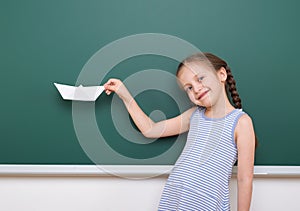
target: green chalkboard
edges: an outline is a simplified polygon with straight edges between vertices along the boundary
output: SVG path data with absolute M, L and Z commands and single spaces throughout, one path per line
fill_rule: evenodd
M 299 133 L 300 103 L 298 91 L 300 74 L 298 70 L 300 42 L 299 12 L 300 2 L 295 0 L 283 1 L 236 1 L 210 1 L 198 0 L 182 1 L 164 0 L 142 1 L 138 0 L 126 1 L 82 1 L 78 0 L 44 1 L 31 0 L 23 1 L 0 1 L 0 66 L 1 70 L 0 137 L 0 164 L 174 164 L 184 145 L 185 134 L 157 140 L 145 139 L 137 132 L 122 103 L 114 96 L 101 95 L 96 102 L 80 102 L 64 101 L 53 84 L 54 82 L 72 85 L 102 85 L 109 77 L 116 77 L 124 80 L 145 112 L 156 120 L 173 117 L 191 105 L 185 100 L 185 96 L 177 86 L 174 76 L 179 59 L 189 55 L 177 42 L 167 44 L 165 40 L 161 41 L 161 52 L 154 51 L 151 41 L 146 48 L 135 42 L 124 45 L 117 42 L 136 35 L 152 36 L 156 34 L 169 36 L 189 43 L 204 52 L 212 52 L 228 62 L 236 79 L 244 110 L 252 117 L 260 144 L 256 154 L 256 165 L 300 165 L 299 149 L 300 145 Z M 124 56 L 128 50 L 135 50 L 139 47 L 143 48 L 140 52 Z M 118 44 L 118 52 L 109 51 L 114 44 Z M 175 56 L 167 56 L 171 51 Z M 156 89 L 153 84 L 162 86 Z

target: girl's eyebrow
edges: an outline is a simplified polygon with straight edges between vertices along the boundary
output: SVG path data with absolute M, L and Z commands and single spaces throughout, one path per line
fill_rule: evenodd
M 205 75 L 205 73 L 201 72 L 197 72 L 199 73 L 196 73 L 194 77 L 197 77 Z
M 186 85 L 190 85 L 190 83 L 188 82 L 184 84 L 183 87 L 188 86 Z
M 198 73 L 196 74 L 195 74 L 193 78 L 194 80 L 198 80 L 199 76 L 202 76 L 203 74 Z

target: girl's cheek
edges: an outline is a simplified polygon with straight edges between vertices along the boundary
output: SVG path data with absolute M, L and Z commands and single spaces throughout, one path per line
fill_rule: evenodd
M 189 93 L 188 96 L 191 102 L 193 102 L 195 105 L 195 98 L 193 94 Z

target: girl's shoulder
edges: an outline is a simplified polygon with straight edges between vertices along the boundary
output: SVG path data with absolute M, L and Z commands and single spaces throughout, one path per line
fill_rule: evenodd
M 250 126 L 252 127 L 253 126 L 252 119 L 246 112 L 242 112 L 241 115 L 238 120 L 237 125 L 237 129 L 239 128 L 241 129 L 246 128 Z
M 242 112 L 240 116 L 237 120 L 236 126 L 235 128 L 235 132 L 236 136 L 239 136 L 239 134 L 249 134 L 254 133 L 252 118 L 245 112 Z

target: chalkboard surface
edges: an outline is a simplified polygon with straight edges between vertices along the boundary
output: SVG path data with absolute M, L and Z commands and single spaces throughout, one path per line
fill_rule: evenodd
M 79 86 L 81 75 L 97 57 L 104 47 L 126 37 L 144 33 L 152 33 L 169 35 L 186 41 L 204 52 L 211 52 L 226 60 L 230 65 L 237 82 L 238 90 L 241 96 L 244 110 L 252 117 L 260 144 L 256 154 L 256 165 L 300 165 L 299 149 L 300 145 L 299 131 L 300 103 L 298 91 L 300 74 L 298 70 L 300 42 L 299 12 L 300 2 L 295 0 L 285 1 L 257 0 L 245 2 L 239 1 L 167 1 L 81 1 L 77 0 L 49 1 L 1 1 L 0 6 L 0 23 L 1 29 L 0 44 L 1 92 L 0 115 L 0 164 L 7 164 L 174 164 L 183 147 L 185 135 L 155 140 L 146 140 L 136 132 L 131 140 L 132 134 L 129 129 L 122 130 L 122 125 L 131 128 L 135 128 L 121 102 L 115 97 L 102 94 L 95 103 L 91 102 L 82 103 L 63 100 L 53 84 L 55 82 Z M 177 105 L 177 97 L 183 95 L 177 86 L 176 81 L 169 80 L 175 75 L 178 60 L 145 52 L 122 59 L 110 69 L 105 69 L 105 65 L 98 64 L 99 78 L 82 85 L 102 85 L 109 77 L 115 77 L 125 80 L 131 91 L 136 91 L 136 99 L 146 113 L 155 119 L 169 118 L 178 115 L 181 109 L 190 107 L 188 102 L 181 107 Z M 167 83 L 179 96 L 151 87 L 151 83 L 154 79 L 145 77 L 147 73 L 157 73 L 155 84 L 164 83 L 159 74 L 168 78 Z M 101 138 L 93 139 L 92 132 Z M 113 52 L 109 58 L 115 59 Z M 135 89 L 141 87 L 140 91 Z

